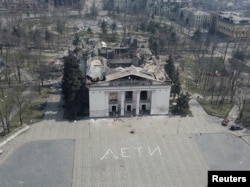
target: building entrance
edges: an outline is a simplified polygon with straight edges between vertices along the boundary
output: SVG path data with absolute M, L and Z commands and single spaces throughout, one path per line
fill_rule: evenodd
M 131 111 L 131 105 L 127 105 L 127 111 Z
M 116 112 L 116 106 L 112 106 L 112 112 Z

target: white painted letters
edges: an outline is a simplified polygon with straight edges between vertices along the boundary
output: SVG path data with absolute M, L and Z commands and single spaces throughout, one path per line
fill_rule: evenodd
M 101 160 L 106 159 L 107 159 L 109 154 L 110 154 L 114 157 L 112 158 L 118 159 L 118 156 L 115 155 L 111 150 L 112 149 L 108 149 L 104 155 L 102 155 L 104 156 L 100 158 Z
M 138 147 L 133 149 L 137 149 L 140 157 L 141 157 L 141 151 L 142 147 Z
M 121 157 L 124 158 L 128 158 L 136 156 L 143 157 L 141 156 L 146 156 L 145 153 L 147 153 L 146 149 L 143 149 L 143 147 L 136 147 L 132 148 L 121 148 Z M 109 158 L 113 158 L 117 160 L 119 157 L 113 153 L 111 149 L 108 149 L 105 153 L 100 159 L 101 160 L 103 160 Z M 159 146 L 158 146 L 151 150 L 150 146 L 149 148 L 148 146 L 148 155 L 151 156 L 156 155 L 160 155 L 162 154 Z M 158 153 L 158 154 L 155 153 L 159 152 Z M 138 154 L 137 152 L 138 150 Z
M 128 148 L 121 148 L 121 156 L 124 157 L 131 157 L 129 155 L 125 155 L 127 151 L 125 151 L 130 149 Z
M 148 146 L 149 153 L 151 157 L 158 149 L 158 151 L 161 156 L 161 152 L 159 146 L 157 147 L 151 152 L 150 146 L 149 148 Z

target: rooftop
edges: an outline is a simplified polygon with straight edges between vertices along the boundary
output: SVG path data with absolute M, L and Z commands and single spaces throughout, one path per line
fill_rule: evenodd
M 145 68 L 137 67 L 136 67 L 132 65 L 132 66 L 125 68 L 120 68 L 122 67 L 116 68 L 115 68 L 113 72 L 112 72 L 106 76 L 106 81 L 110 81 L 114 80 L 128 76 L 134 75 L 135 76 L 143 78 L 150 80 L 154 80 L 158 81 L 163 82 L 167 80 L 167 78 L 161 70 L 154 65 L 150 65 L 143 67 Z
M 101 82 L 107 82 L 130 76 L 134 76 L 145 79 L 153 81 L 164 82 L 171 81 L 165 73 L 165 71 L 163 70 L 158 66 L 152 63 L 151 64 L 147 64 L 143 67 L 137 67 L 132 65 L 128 67 L 124 67 L 110 68 L 106 66 L 89 66 L 87 71 L 87 75 L 91 80 L 92 83 Z
M 166 74 L 161 61 L 161 57 L 157 57 L 153 55 L 149 48 L 143 47 L 138 48 L 137 46 L 133 51 L 133 55 L 118 56 L 112 59 L 107 59 L 106 56 L 100 56 L 90 57 L 87 61 L 87 69 L 86 74 L 87 78 L 86 80 L 88 84 L 94 84 L 103 83 L 111 81 L 115 82 L 120 81 L 125 81 L 139 82 L 148 81 L 150 82 L 155 81 L 161 83 L 168 82 L 172 82 Z M 122 40 L 122 42 L 129 43 L 137 41 L 137 37 L 129 37 L 131 38 L 126 38 Z M 97 45 L 100 49 L 101 47 L 107 45 L 103 43 L 103 45 Z M 138 37 L 143 41 L 143 37 Z
M 210 14 L 209 13 L 204 11 L 198 10 L 195 8 L 183 7 L 185 8 L 181 8 L 181 10 L 184 10 L 189 11 L 189 12 L 194 14 L 195 15 L 204 15 L 209 16 Z
M 226 21 L 233 24 L 250 24 L 250 18 L 246 17 L 244 17 L 242 13 L 234 12 L 220 12 L 220 14 L 219 15 L 221 20 Z

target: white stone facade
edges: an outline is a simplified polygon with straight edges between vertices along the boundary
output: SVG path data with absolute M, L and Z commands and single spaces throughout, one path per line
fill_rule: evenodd
M 149 58 L 143 59 L 146 61 L 140 61 L 141 59 L 140 54 L 148 54 L 143 50 L 137 50 L 138 54 L 132 59 L 127 59 L 122 61 L 119 59 L 108 60 L 102 57 L 92 57 L 87 60 L 86 87 L 88 87 L 89 93 L 89 117 L 106 117 L 113 116 L 111 117 L 126 116 L 151 115 L 164 115 L 169 113 L 169 101 L 172 82 L 166 74 L 161 63 L 161 59 L 155 57 L 149 54 Z
M 155 85 L 153 81 L 152 84 L 143 86 L 139 85 L 123 86 L 116 87 L 108 85 L 103 85 L 99 84 L 98 86 L 93 86 L 89 87 L 89 89 L 90 117 L 107 117 L 115 115 L 120 116 L 139 115 L 143 114 L 158 115 L 163 115 L 168 114 L 169 110 L 169 101 L 171 86 L 171 84 L 156 84 Z M 116 95 L 116 99 L 112 100 L 110 97 L 112 93 Z
M 208 13 L 203 11 L 197 10 L 193 8 L 184 8 L 180 9 L 180 14 L 184 15 L 183 16 L 183 18 L 182 18 L 190 27 L 195 28 L 203 27 L 205 25 L 209 25 L 211 21 L 211 15 Z

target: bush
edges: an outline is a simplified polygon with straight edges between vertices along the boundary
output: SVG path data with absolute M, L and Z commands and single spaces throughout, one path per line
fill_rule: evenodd
M 171 110 L 172 114 L 177 115 L 185 116 L 190 115 L 191 115 L 191 113 L 189 109 L 189 94 L 187 93 L 181 93 L 176 101 L 175 105 L 172 105 Z

